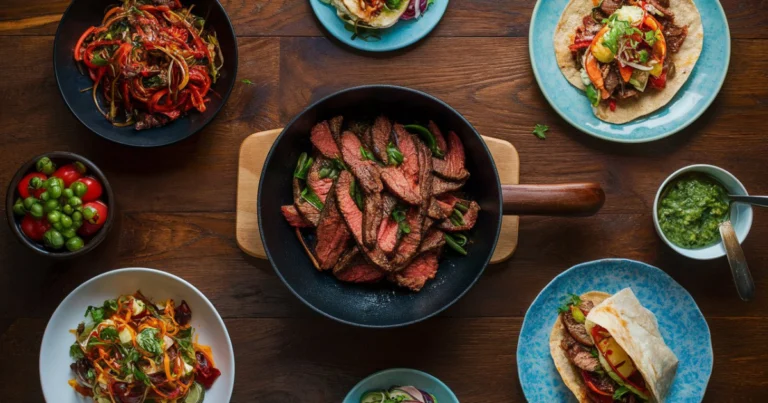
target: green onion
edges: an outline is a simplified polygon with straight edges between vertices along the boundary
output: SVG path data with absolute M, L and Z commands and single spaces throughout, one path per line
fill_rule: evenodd
M 452 236 L 446 233 L 443 235 L 447 245 L 459 253 L 466 256 L 467 255 L 467 251 Z
M 462 214 L 458 209 L 454 208 L 450 217 L 450 221 L 452 222 L 454 226 L 464 226 L 465 222 Z
M 398 166 L 403 162 L 404 158 L 403 154 L 399 150 L 392 142 L 389 142 L 386 150 L 388 157 L 388 161 L 389 165 L 393 165 Z
M 330 176 L 333 170 L 331 167 L 323 167 L 318 171 L 319 178 L 324 179 Z
M 350 196 L 354 199 L 355 203 L 360 210 L 363 210 L 363 202 L 362 193 L 360 189 L 358 187 L 356 181 L 353 181 L 350 186 Z
M 362 145 L 360 148 L 361 155 L 363 159 L 364 160 L 368 159 L 366 160 L 376 161 L 376 160 L 372 153 L 364 148 Z
M 398 223 L 398 227 L 401 232 L 407 234 L 411 233 L 411 228 L 406 218 L 406 212 L 404 207 L 400 206 L 394 209 L 391 215 L 394 220 Z
M 466 235 L 459 233 L 457 233 L 452 236 L 456 242 L 457 243 L 461 246 L 466 246 L 467 242 L 468 244 L 468 239 Z
M 454 207 L 460 211 L 461 213 L 465 213 L 469 210 L 468 206 L 460 202 L 457 202 Z
M 438 148 L 437 142 L 434 136 L 428 129 L 423 126 L 415 124 L 405 125 L 404 128 L 409 131 L 417 134 L 425 141 L 432 152 L 433 155 L 440 158 L 444 157 L 444 152 Z
M 311 188 L 308 187 L 301 191 L 301 198 L 319 210 L 322 211 L 324 207 L 324 204 L 314 192 Z
M 307 177 L 307 173 L 313 163 L 313 159 L 310 157 L 308 157 L 306 153 L 302 153 L 299 157 L 297 165 L 294 173 L 294 177 L 305 180 Z

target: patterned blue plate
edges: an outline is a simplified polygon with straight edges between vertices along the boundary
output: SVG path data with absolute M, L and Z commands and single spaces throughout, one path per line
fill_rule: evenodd
M 377 32 L 380 39 L 370 38 L 366 40 L 359 37 L 353 39 L 353 33 L 345 28 L 345 23 L 337 16 L 335 7 L 325 3 L 321 0 L 309 0 L 314 12 L 327 31 L 340 41 L 354 48 L 365 51 L 378 52 L 392 51 L 406 47 L 418 41 L 430 33 L 442 18 L 448 5 L 449 0 L 436 0 L 420 18 L 406 21 L 400 21 L 391 27 Z
M 670 402 L 699 402 L 703 399 L 713 366 L 713 354 L 709 328 L 702 314 L 690 294 L 669 276 L 659 269 L 641 262 L 623 259 L 607 259 L 579 264 L 560 274 L 542 290 L 526 313 L 519 339 L 517 353 L 519 379 L 528 402 L 576 402 L 575 397 L 565 385 L 555 367 L 549 351 L 549 339 L 552 328 L 557 318 L 557 308 L 569 293 L 580 294 L 590 291 L 616 292 L 629 286 L 644 306 L 656 315 L 663 338 L 679 359 L 677 374 L 666 400 Z
M 647 142 L 663 138 L 682 130 L 702 115 L 716 97 L 725 79 L 730 59 L 731 45 L 728 23 L 719 0 L 694 0 L 701 16 L 704 33 L 704 42 L 701 55 L 686 83 L 668 104 L 655 112 L 622 125 L 607 123 L 595 117 L 584 93 L 572 86 L 561 73 L 555 58 L 553 39 L 556 26 L 569 0 L 539 0 L 534 8 L 529 35 L 529 49 L 533 72 L 544 95 L 557 113 L 572 125 L 582 131 L 596 137 L 615 142 L 634 143 Z

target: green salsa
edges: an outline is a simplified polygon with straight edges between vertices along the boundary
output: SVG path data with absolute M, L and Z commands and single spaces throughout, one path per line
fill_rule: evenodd
M 701 248 L 712 245 L 720 240 L 719 224 L 727 220 L 729 216 L 729 202 L 726 189 L 717 181 L 707 176 L 699 174 L 691 174 L 679 178 L 670 184 L 664 190 L 658 208 L 658 219 L 660 227 L 665 236 L 675 245 L 689 249 Z

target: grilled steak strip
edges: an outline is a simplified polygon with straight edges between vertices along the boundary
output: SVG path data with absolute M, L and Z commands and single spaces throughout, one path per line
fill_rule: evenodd
M 313 145 L 327 158 L 332 159 L 340 157 L 341 153 L 331 132 L 329 125 L 327 121 L 324 121 L 317 124 L 312 128 L 310 138 Z
M 448 217 L 452 212 L 454 208 L 456 203 L 459 199 L 453 196 L 449 195 L 441 198 L 431 197 L 430 204 L 428 208 L 427 215 L 431 218 L 435 220 L 442 220 Z
M 281 211 L 286 220 L 291 226 L 299 228 L 304 228 L 313 227 L 313 225 L 305 219 L 300 214 L 294 205 L 286 205 L 281 207 Z
M 385 276 L 384 272 L 371 265 L 364 260 L 359 248 L 355 246 L 343 255 L 339 261 L 333 269 L 334 275 L 341 281 L 357 283 L 370 283 L 379 281 Z
M 401 270 L 407 266 L 419 250 L 421 242 L 424 217 L 423 210 L 417 207 L 411 207 L 406 216 L 406 220 L 410 228 L 410 232 L 402 236 L 400 244 L 397 249 L 394 257 L 392 263 L 396 270 Z
M 592 372 L 601 368 L 598 358 L 593 357 L 588 347 L 586 347 L 575 340 L 569 333 L 565 332 L 561 341 L 561 347 L 565 352 L 569 360 L 577 367 L 586 371 Z
M 426 233 L 420 247 L 419 253 L 423 253 L 431 251 L 438 251 L 438 255 L 445 243 L 446 243 L 444 235 L 442 231 L 435 229 L 429 229 Z
M 307 202 L 301 198 L 301 187 L 298 179 L 294 177 L 293 180 L 294 205 L 303 218 L 309 222 L 314 228 L 318 225 L 320 217 L 320 211 L 312 205 Z
M 399 124 L 395 124 L 393 133 L 399 149 L 403 156 L 403 163 L 396 167 L 392 166 L 382 169 L 382 180 L 389 190 L 396 196 L 402 200 L 410 204 L 417 205 L 423 202 L 420 185 L 420 163 L 418 147 L 422 143 L 416 139 Z
M 594 346 L 594 343 L 587 331 L 584 324 L 577 322 L 573 317 L 572 313 L 569 310 L 568 312 L 562 313 L 560 318 L 564 326 L 568 332 L 575 340 L 584 345 L 589 346 Z M 586 316 L 589 311 L 593 306 L 592 302 L 586 301 L 580 305 L 580 307 Z
M 315 255 L 320 266 L 320 270 L 328 270 L 334 266 L 345 249 L 350 238 L 350 232 L 337 206 L 335 192 L 331 192 L 328 196 L 316 231 L 317 243 L 315 249 Z
M 469 173 L 465 168 L 465 154 L 463 145 L 455 132 L 450 131 L 448 137 L 448 150 L 445 154 L 444 159 L 435 158 L 432 160 L 434 173 L 446 179 L 457 181 L 461 181 L 465 180 L 469 177 Z
M 406 268 L 399 272 L 390 275 L 388 279 L 401 286 L 416 292 L 420 291 L 427 281 L 434 278 L 438 269 L 438 252 L 429 252 L 420 255 L 411 262 Z
M 446 219 L 439 224 L 438 228 L 448 232 L 455 232 L 466 231 L 474 227 L 477 220 L 478 214 L 480 210 L 480 206 L 474 201 L 469 202 L 468 210 L 463 216 L 464 225 L 454 225 L 449 218 Z M 468 201 L 462 201 L 465 203 Z
M 466 181 L 452 181 L 443 179 L 439 177 L 433 176 L 432 183 L 432 187 L 431 196 L 437 196 L 456 191 L 460 189 L 464 185 Z
M 380 177 L 379 167 L 372 161 L 363 159 L 361 152 L 362 143 L 358 137 L 351 131 L 344 131 L 341 137 L 342 153 L 343 160 L 359 182 L 366 194 L 382 192 L 383 186 Z
M 435 138 L 436 142 L 438 148 L 445 153 L 447 150 L 447 144 L 444 136 L 439 128 L 434 122 L 430 120 L 428 126 L 429 131 L 432 133 Z
M 371 135 L 371 147 L 374 154 L 378 159 L 386 164 L 388 163 L 387 145 L 390 141 L 390 137 L 392 130 L 392 122 L 385 116 L 381 115 L 376 118 L 370 131 Z
M 295 233 L 299 241 L 306 253 L 314 267 L 318 270 L 320 270 L 320 266 L 314 255 L 308 246 L 299 228 L 294 228 Z
M 372 249 L 376 247 L 377 239 L 382 219 L 383 212 L 382 209 L 382 200 L 381 193 L 371 193 L 364 197 L 363 231 L 363 242 L 366 248 Z
M 340 115 L 333 118 L 329 121 L 329 128 L 334 139 L 338 141 L 341 135 L 342 127 L 344 118 Z
M 324 204 L 334 182 L 332 178 L 320 178 L 320 170 L 330 161 L 319 155 L 315 160 L 308 173 L 306 182 L 308 187 L 310 187 Z
M 395 249 L 399 240 L 398 235 L 399 227 L 397 223 L 391 216 L 392 212 L 397 204 L 397 199 L 386 192 L 382 197 L 382 219 L 377 236 L 377 247 L 387 254 L 391 254 Z

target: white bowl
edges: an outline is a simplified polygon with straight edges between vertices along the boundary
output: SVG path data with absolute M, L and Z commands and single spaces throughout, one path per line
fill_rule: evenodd
M 89 305 L 100 306 L 107 300 L 116 298 L 121 295 L 132 294 L 138 290 L 153 301 L 172 299 L 178 304 L 185 299 L 192 312 L 192 326 L 199 337 L 199 343 L 211 347 L 215 364 L 221 372 L 221 376 L 216 380 L 211 389 L 206 391 L 205 402 L 229 402 L 233 391 L 235 366 L 233 349 L 225 324 L 210 301 L 195 287 L 181 278 L 159 270 L 140 268 L 127 268 L 108 272 L 90 279 L 78 287 L 65 298 L 54 312 L 46 327 L 41 346 L 39 366 L 41 383 L 44 397 L 48 403 L 77 403 L 92 402 L 90 398 L 83 398 L 68 385 L 68 381 L 74 376 L 69 366 L 73 361 L 69 355 L 69 349 L 75 339 L 70 330 L 76 328 L 84 319 L 85 310 Z
M 706 174 L 715 179 L 722 184 L 730 195 L 748 195 L 747 190 L 737 178 L 726 170 L 712 165 L 700 164 L 685 167 L 678 170 L 668 177 L 660 186 L 655 197 L 653 207 L 653 221 L 658 234 L 668 246 L 683 256 L 699 260 L 707 260 L 719 258 L 725 256 L 726 252 L 722 242 L 704 248 L 690 249 L 682 248 L 669 241 L 662 231 L 658 221 L 658 205 L 661 194 L 668 184 L 683 174 L 694 172 Z M 740 244 L 745 240 L 751 228 L 753 217 L 752 209 L 750 205 L 742 203 L 731 203 L 730 218 Z

